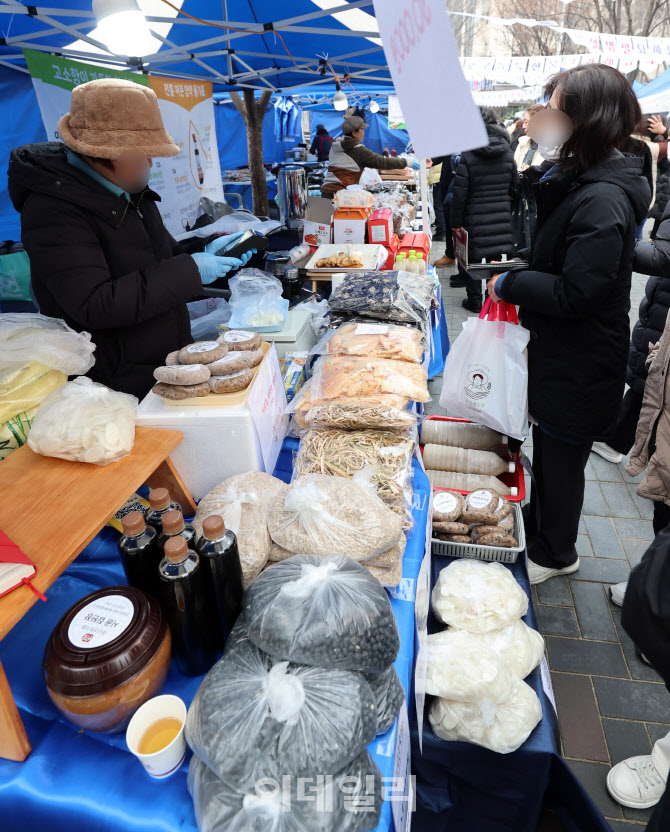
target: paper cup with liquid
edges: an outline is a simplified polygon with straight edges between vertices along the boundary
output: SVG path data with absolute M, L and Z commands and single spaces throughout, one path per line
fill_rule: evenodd
M 140 761 L 150 776 L 157 779 L 167 778 L 178 770 L 186 755 L 186 744 L 184 730 L 187 711 L 185 704 L 180 698 L 173 695 L 163 695 L 152 698 L 140 707 L 131 720 L 126 733 L 126 740 L 128 748 Z

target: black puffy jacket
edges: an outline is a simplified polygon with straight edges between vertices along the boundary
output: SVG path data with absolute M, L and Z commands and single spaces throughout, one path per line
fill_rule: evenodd
M 642 173 L 642 160 L 617 154 L 579 175 L 561 171 L 558 167 L 535 186 L 538 222 L 528 270 L 508 273 L 501 288 L 503 298 L 521 307 L 523 325 L 532 333 L 528 348 L 529 375 L 529 412 L 541 426 L 556 434 L 585 442 L 611 439 L 624 387 L 629 339 L 630 290 L 636 227 L 646 215 L 651 191 Z
M 96 346 L 94 366 L 87 375 L 111 388 L 143 398 L 152 386 L 154 368 L 163 364 L 167 354 L 191 342 L 190 322 L 186 302 L 201 293 L 202 285 L 195 261 L 177 244 L 165 228 L 156 204 L 160 197 L 148 188 L 130 202 L 123 196 L 117 196 L 68 163 L 65 146 L 57 142 L 23 146 L 11 152 L 9 167 L 9 194 L 16 209 L 21 213 L 22 241 L 30 259 L 33 288 L 42 314 L 63 319 L 76 331 L 89 331 Z
M 630 346 L 626 382 L 637 392 L 643 395 L 647 372 L 645 366 L 649 343 L 654 344 L 659 340 L 664 329 L 670 304 L 670 204 L 667 204 L 654 242 L 640 241 L 635 246 L 634 270 L 643 274 L 652 275 L 646 284 L 645 295 L 640 304 L 638 321 L 633 330 Z
M 502 254 L 511 255 L 514 251 L 511 209 L 511 195 L 515 186 L 517 173 L 508 132 L 496 125 L 486 125 L 490 141 L 487 146 L 463 153 L 452 185 L 451 222 L 453 228 L 463 227 L 468 233 L 468 257 L 473 264 L 484 258 L 488 260 L 500 259 Z
M 649 212 L 649 216 L 655 220 L 662 218 L 666 206 L 670 197 L 670 162 L 667 157 L 659 161 L 657 165 L 656 196 L 654 204 Z

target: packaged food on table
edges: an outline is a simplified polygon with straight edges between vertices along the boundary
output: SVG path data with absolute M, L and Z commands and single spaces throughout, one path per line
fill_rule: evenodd
M 433 521 L 442 522 L 453 522 L 458 521 L 465 509 L 465 501 L 462 495 L 457 492 L 443 491 L 433 493 Z
M 202 524 L 205 518 L 213 514 L 223 516 L 225 527 L 236 533 L 245 589 L 260 572 L 267 562 L 272 543 L 267 524 L 267 512 L 274 498 L 283 490 L 288 490 L 285 483 L 263 472 L 251 472 L 232 476 L 218 485 L 200 501 L 193 523 L 199 538 L 202 534 Z
M 522 745 L 542 718 L 542 710 L 540 702 L 534 691 L 523 680 L 515 679 L 510 697 L 504 702 L 496 704 L 488 700 L 468 702 L 453 701 L 443 698 L 434 699 L 429 711 L 429 720 L 436 735 L 446 741 L 463 741 L 479 745 L 501 754 L 511 753 Z
M 304 414 L 304 420 L 311 428 L 338 428 L 343 430 L 374 429 L 401 431 L 409 430 L 417 425 L 418 419 L 415 412 L 407 409 L 409 401 L 406 397 L 384 394 L 375 396 L 365 396 L 324 400 L 310 407 Z
M 487 475 L 497 476 L 501 474 L 515 471 L 515 463 L 506 461 L 493 452 L 489 451 L 480 451 L 425 443 L 423 457 L 425 466 L 430 469 L 468 474 Z
M 510 697 L 514 682 L 514 676 L 501 656 L 484 642 L 482 637 L 474 635 L 462 630 L 449 630 L 444 634 L 438 634 L 441 639 L 429 634 L 428 643 L 427 672 L 425 686 L 425 693 L 457 701 L 465 702 L 487 700 L 493 703 L 504 702 Z
M 368 673 L 379 673 L 387 669 L 397 657 L 400 642 L 397 625 L 389 599 L 385 591 L 363 566 L 344 556 L 334 556 L 323 559 L 307 556 L 298 556 L 274 565 L 259 576 L 246 593 L 244 600 L 244 614 L 250 640 L 263 650 L 278 658 L 310 666 L 329 667 Z
M 371 565 L 366 561 L 362 564 L 367 568 L 370 573 L 383 587 L 394 588 L 398 586 L 402 579 L 402 573 L 403 567 L 401 558 L 392 565 L 387 567 L 379 567 Z
M 343 554 L 355 560 L 364 560 L 386 551 L 396 544 L 402 531 L 403 519 L 385 505 L 373 491 L 345 478 L 318 474 L 309 474 L 294 481 L 275 496 L 268 511 L 267 522 L 270 535 L 273 541 L 283 548 L 298 554 Z
M 377 736 L 385 733 L 391 726 L 395 720 L 405 698 L 405 692 L 393 665 L 383 672 L 375 674 L 365 674 L 365 678 L 371 688 L 376 701 L 377 723 Z
M 176 385 L 159 382 L 152 387 L 152 392 L 161 398 L 175 400 L 182 400 L 207 396 L 210 392 L 210 385 L 206 382 L 190 385 Z
M 406 547 L 407 540 L 403 533 L 399 539 L 398 543 L 390 549 L 378 555 L 363 562 L 366 567 L 374 566 L 375 567 L 386 568 L 391 567 L 402 561 Z
M 302 435 L 294 466 L 294 477 L 310 474 L 323 474 L 351 479 L 365 487 L 369 485 L 384 502 L 395 511 L 405 515 L 411 525 L 412 497 L 412 462 L 415 445 L 414 438 L 389 431 L 364 430 L 358 431 L 345 431 L 334 429 L 310 430 Z
M 333 399 L 384 394 L 393 394 L 420 402 L 430 401 L 427 385 L 427 371 L 422 366 L 402 361 L 344 356 L 322 356 L 316 363 L 312 376 L 311 396 L 316 399 Z
M 178 356 L 180 364 L 184 365 L 199 364 L 208 364 L 221 358 L 227 353 L 228 349 L 226 344 L 215 341 L 207 341 L 203 342 L 197 342 L 189 345 L 180 350 Z
M 328 332 L 311 351 L 311 354 L 322 355 L 350 355 L 392 359 L 416 363 L 421 363 L 426 344 L 423 334 L 417 329 L 389 324 L 367 322 L 369 323 L 348 323 Z
M 193 798 L 197 824 L 200 832 L 368 832 L 378 827 L 383 801 L 383 784 L 381 774 L 368 752 L 364 751 L 326 784 L 314 774 L 305 781 L 294 778 L 284 781 L 281 772 L 266 769 L 263 773 L 267 788 L 236 789 L 223 781 L 194 755 L 190 764 L 188 778 L 188 789 Z
M 487 563 L 466 559 L 453 562 L 441 571 L 432 593 L 432 607 L 437 619 L 452 627 L 478 633 L 499 630 L 512 624 L 528 612 L 528 597 L 507 568 L 498 562 Z
M 434 287 L 432 278 L 400 271 L 367 271 L 347 274 L 343 281 L 332 293 L 328 301 L 330 310 L 359 314 L 368 317 L 392 321 L 421 323 L 425 321 L 430 310 Z
M 446 471 L 437 471 L 430 469 L 425 470 L 432 488 L 442 488 L 463 491 L 474 491 L 480 489 L 491 489 L 503 496 L 516 496 L 517 487 L 510 487 L 496 477 L 489 475 L 468 474 Z
M 271 331 L 280 330 L 285 323 L 290 301 L 282 297 L 282 283 L 275 277 L 258 269 L 247 268 L 239 271 L 228 280 L 231 293 L 229 304 L 233 312 L 228 323 L 231 330 L 243 330 L 249 327 Z M 235 349 L 228 340 L 225 341 L 231 349 Z
M 236 643 L 210 671 L 201 684 L 188 712 L 186 727 L 187 740 L 194 753 L 228 784 L 241 788 L 252 788 L 268 768 L 294 778 L 317 774 L 332 775 L 357 757 L 374 737 L 377 730 L 376 702 L 370 686 L 360 674 L 338 669 L 301 666 L 273 659 L 257 647 L 236 628 Z
M 536 668 L 540 663 L 544 654 L 544 640 L 540 633 L 530 627 L 519 619 L 513 623 L 499 630 L 494 630 L 484 633 L 469 633 L 470 638 L 475 640 L 491 649 L 501 657 L 511 672 L 520 678 L 524 678 Z M 428 636 L 428 642 L 429 646 L 450 644 L 463 631 L 449 629 Z
M 131 453 L 134 443 L 138 400 L 134 396 L 114 391 L 85 377 L 80 377 L 63 384 L 43 399 L 34 418 L 28 438 L 28 444 L 33 451 L 43 455 L 68 460 L 104 465 L 118 461 Z
M 422 443 L 486 451 L 490 451 L 502 444 L 507 444 L 506 437 L 496 431 L 484 426 L 466 422 L 456 422 L 437 419 L 427 419 L 422 426 Z

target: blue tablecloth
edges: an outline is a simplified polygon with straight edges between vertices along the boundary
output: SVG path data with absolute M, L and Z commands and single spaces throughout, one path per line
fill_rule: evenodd
M 501 755 L 473 744 L 441 741 L 432 731 L 426 713 L 423 732 L 423 754 L 419 751 L 418 728 L 414 719 L 411 732 L 413 772 L 416 776 L 417 809 L 412 826 L 413 832 L 531 832 L 535 832 L 543 807 L 548 805 L 559 814 L 566 832 L 610 832 L 609 826 L 560 755 L 557 719 L 551 703 L 542 688 L 539 668 L 526 679 L 541 700 L 543 713 L 541 721 L 521 748 L 509 755 Z M 530 598 L 530 588 L 523 560 L 509 567 Z M 435 584 L 439 571 L 453 560 L 445 557 L 432 557 L 431 587 Z M 430 614 L 429 632 L 439 631 L 444 627 Z M 524 621 L 537 629 L 532 603 Z
M 38 602 L 0 644 L 0 656 L 33 749 L 26 762 L 18 763 L 0 759 L 0 829 L 4 832 L 145 832 L 196 832 L 195 816 L 186 785 L 187 763 L 168 781 L 158 783 L 147 776 L 125 746 L 125 734 L 107 736 L 80 731 L 62 717 L 49 698 L 40 674 L 44 645 L 61 616 L 77 601 L 97 588 L 125 583 L 116 548 L 117 532 L 106 527 L 47 592 L 48 603 Z M 401 634 L 402 646 L 395 667 L 406 691 L 410 692 L 414 649 L 414 592 L 424 549 L 428 486 L 426 476 L 418 469 L 415 484 L 414 531 L 408 543 L 404 559 L 403 580 L 391 599 Z M 384 776 L 392 776 L 395 731 L 395 725 L 369 747 Z M 173 663 L 163 692 L 177 694 L 189 705 L 203 677 L 182 677 Z M 392 829 L 390 803 L 385 803 L 379 831 Z M 292 464 L 292 455 L 289 448 L 282 458 Z

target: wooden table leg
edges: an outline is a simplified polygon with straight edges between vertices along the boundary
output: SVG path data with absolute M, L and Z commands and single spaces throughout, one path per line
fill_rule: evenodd
M 26 759 L 31 750 L 29 742 L 1 663 L 0 664 L 0 758 L 21 762 Z
M 191 516 L 195 515 L 197 508 L 195 503 L 173 463 L 168 456 L 161 464 L 151 476 L 147 479 L 146 484 L 153 488 L 167 488 L 172 498 L 181 505 L 186 516 Z

